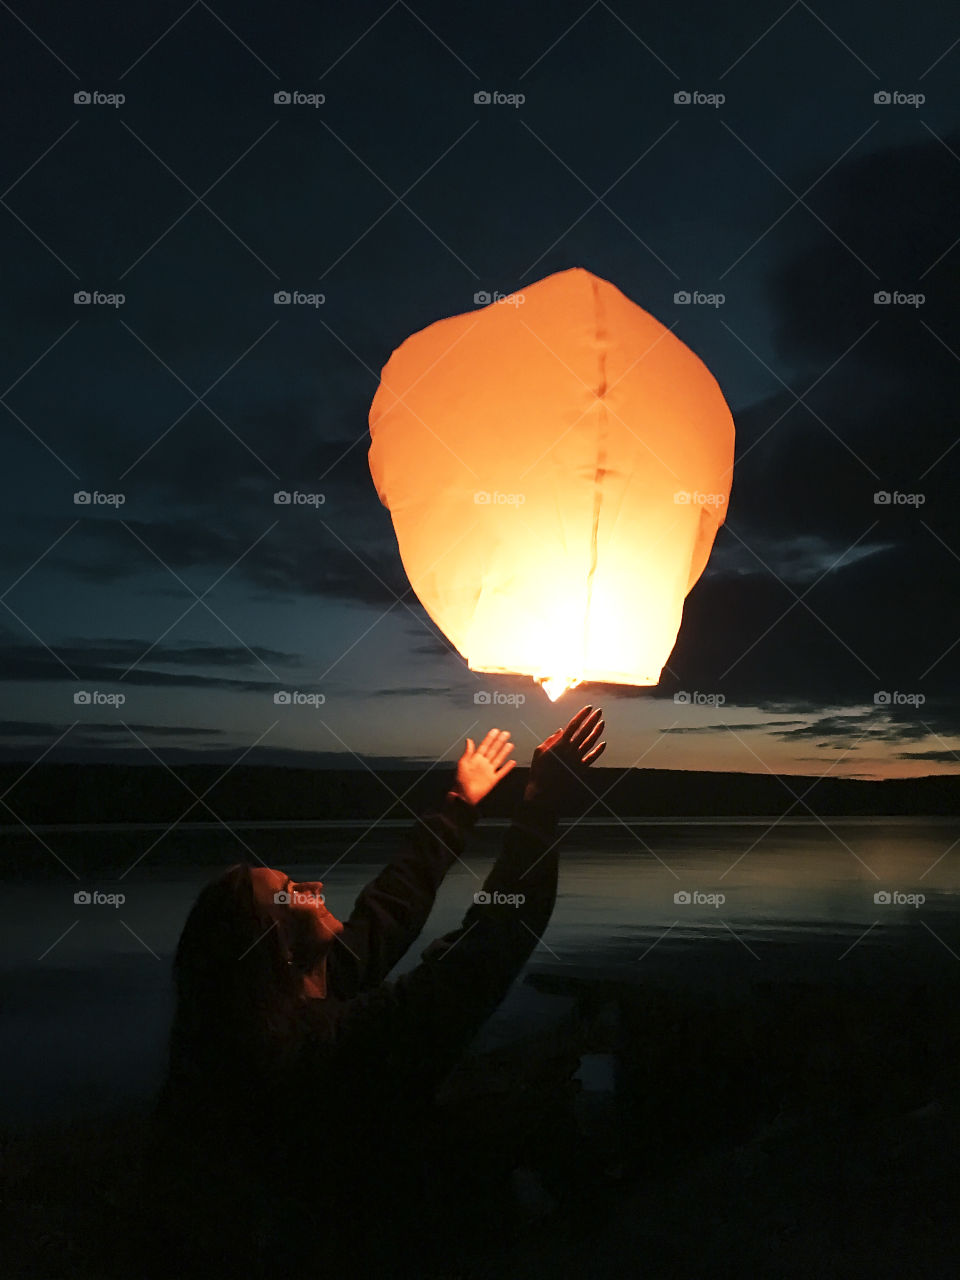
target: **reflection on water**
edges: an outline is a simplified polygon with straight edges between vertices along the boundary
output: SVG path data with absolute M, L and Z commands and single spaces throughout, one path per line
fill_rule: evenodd
M 559 900 L 549 928 L 532 956 L 531 968 L 562 975 L 591 970 L 643 982 L 700 986 L 801 979 L 835 983 L 956 981 L 960 976 L 960 820 L 846 820 L 819 822 L 634 823 L 581 826 L 563 836 Z M 270 865 L 296 869 L 297 878 L 322 880 L 330 909 L 345 916 L 361 888 L 400 845 L 402 830 L 379 828 L 369 836 L 354 830 L 273 825 L 243 829 L 242 844 L 223 831 L 191 830 L 139 857 L 155 838 L 152 833 L 61 830 L 43 837 L 80 876 L 7 881 L 2 888 L 0 961 L 8 1051 L 0 1065 L 1 1122 L 38 1117 L 145 1093 L 158 1079 L 169 1015 L 169 963 L 186 913 L 201 885 L 220 867 L 256 854 Z M 478 827 L 464 860 L 449 872 L 426 930 L 395 972 L 414 967 L 425 942 L 457 925 L 496 854 L 503 829 Z M 488 1025 L 480 1044 L 494 1043 L 554 1017 L 566 1004 L 519 983 Z M 75 891 L 124 895 L 120 905 L 74 903 Z M 112 860 L 112 879 L 91 871 Z

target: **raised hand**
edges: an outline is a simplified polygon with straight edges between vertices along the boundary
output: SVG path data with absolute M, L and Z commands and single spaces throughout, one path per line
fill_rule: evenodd
M 594 709 L 588 705 L 571 718 L 565 728 L 556 730 L 534 751 L 531 762 L 528 789 L 555 794 L 603 754 L 606 743 L 600 740 L 604 727 L 601 709 Z
M 466 749 L 457 764 L 455 790 L 470 803 L 475 804 L 485 797 L 501 779 L 515 767 L 516 761 L 507 759 L 515 744 L 509 742 L 510 732 L 491 729 L 477 748 L 471 739 L 466 738 Z

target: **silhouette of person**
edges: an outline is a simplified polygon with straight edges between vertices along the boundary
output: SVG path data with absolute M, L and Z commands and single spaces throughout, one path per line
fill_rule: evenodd
M 156 1113 L 166 1139 L 170 1181 L 154 1207 L 175 1240 L 164 1251 L 164 1265 L 188 1275 L 192 1264 L 222 1274 L 315 1274 L 317 1266 L 356 1265 L 362 1256 L 373 1275 L 427 1275 L 426 1264 L 444 1257 L 444 1196 L 481 1134 L 442 1132 L 433 1096 L 519 974 L 549 922 L 557 892 L 556 809 L 568 786 L 604 752 L 602 711 L 587 706 L 534 750 L 527 785 L 500 854 L 459 928 L 430 944 L 417 967 L 390 982 L 386 977 L 422 932 L 445 874 L 461 854 L 480 802 L 514 766 L 508 732 L 492 729 L 477 746 L 468 738 L 450 792 L 412 826 L 405 849 L 363 889 L 346 921 L 337 920 L 323 899 L 321 882 L 294 882 L 280 870 L 236 866 L 203 888 L 185 923 L 174 960 L 176 998 L 167 1075 Z M 428 1246 L 433 1235 L 442 1239 L 438 1254 Z

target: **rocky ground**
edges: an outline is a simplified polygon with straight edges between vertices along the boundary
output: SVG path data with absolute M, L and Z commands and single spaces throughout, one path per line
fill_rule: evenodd
M 470 1060 L 449 1080 L 440 1099 L 453 1133 L 468 1136 L 478 1172 L 488 1171 L 496 1190 L 473 1205 L 443 1267 L 425 1270 L 412 1258 L 389 1273 L 445 1280 L 505 1280 L 509 1277 L 805 1277 L 953 1277 L 960 1273 L 957 1221 L 960 1120 L 960 1014 L 952 987 L 862 991 L 757 985 L 747 997 L 699 997 L 602 984 L 585 991 L 579 1008 L 564 1024 L 527 1042 Z M 131 1112 L 102 1121 L 10 1137 L 4 1143 L 4 1274 L 13 1277 L 113 1280 L 164 1273 L 137 1262 L 144 1127 L 144 1116 Z M 617 1094 L 585 1096 L 574 1076 L 582 1052 L 617 1054 Z

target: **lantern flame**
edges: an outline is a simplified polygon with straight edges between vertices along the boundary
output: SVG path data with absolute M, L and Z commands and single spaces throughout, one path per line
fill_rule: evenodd
M 581 682 L 577 677 L 547 676 L 545 677 L 537 677 L 537 681 L 545 691 L 550 700 L 554 702 L 564 693 L 570 689 L 577 687 Z

